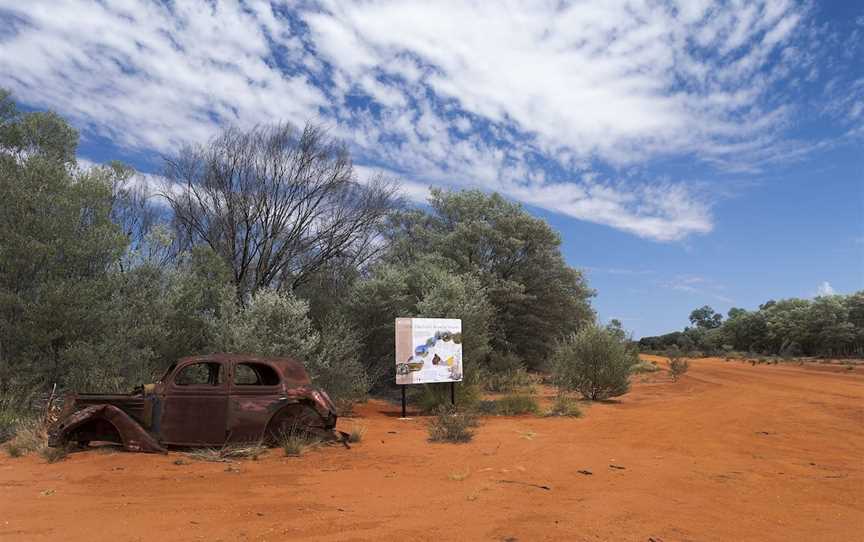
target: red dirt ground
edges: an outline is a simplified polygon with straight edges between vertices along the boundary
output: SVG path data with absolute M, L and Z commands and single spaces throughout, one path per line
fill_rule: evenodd
M 633 390 L 616 404 L 592 404 L 581 419 L 522 417 L 485 418 L 471 444 L 429 444 L 424 419 L 399 420 L 397 407 L 375 400 L 359 408 L 357 418 L 340 420 L 342 430 L 361 422 L 368 430 L 363 441 L 349 450 L 337 446 L 321 447 L 299 458 L 287 458 L 274 449 L 258 461 L 219 463 L 173 464 L 183 453 L 164 455 L 82 452 L 54 465 L 35 457 L 0 459 L 0 538 L 4 541 L 78 540 L 205 540 L 209 541 L 344 540 L 570 540 L 601 541 L 760 540 L 864 540 L 864 367 L 759 365 L 700 358 L 677 384 L 665 372 L 634 377 Z

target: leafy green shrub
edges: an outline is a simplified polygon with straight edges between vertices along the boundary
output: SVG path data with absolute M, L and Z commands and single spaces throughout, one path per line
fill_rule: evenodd
M 435 417 L 430 422 L 428 428 L 429 436 L 429 440 L 433 442 L 449 442 L 458 443 L 469 442 L 473 437 L 473 431 L 470 429 L 477 426 L 477 420 L 476 416 L 466 411 L 461 411 L 451 407 L 443 406 L 437 409 Z
M 602 400 L 622 395 L 629 390 L 629 375 L 636 360 L 634 354 L 627 349 L 625 342 L 593 324 L 586 327 L 559 343 L 551 359 L 551 365 L 554 381 L 561 391 L 576 390 L 589 400 Z
M 501 415 L 517 415 L 530 413 L 536 415 L 539 411 L 539 406 L 534 396 L 523 394 L 509 394 L 497 400 L 497 412 Z
M 324 324 L 316 353 L 307 361 L 306 366 L 312 380 L 316 385 L 324 389 L 340 408 L 340 412 L 350 412 L 352 403 L 365 400 L 371 385 L 365 369 L 357 354 L 363 348 L 359 333 L 346 320 L 333 318 Z
M 548 416 L 556 416 L 581 417 L 583 414 L 576 400 L 567 394 L 558 394 L 546 414 Z

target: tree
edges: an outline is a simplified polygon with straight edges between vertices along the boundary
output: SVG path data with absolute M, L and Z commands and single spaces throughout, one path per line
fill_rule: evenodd
M 7 92 L 0 92 L 0 381 L 8 383 L 14 365 L 28 364 L 30 374 L 55 382 L 65 374 L 63 351 L 81 338 L 95 336 L 110 322 L 101 319 L 102 309 L 110 304 L 111 290 L 107 282 L 111 270 L 126 247 L 126 239 L 111 219 L 111 189 L 115 172 L 105 169 L 79 171 L 74 160 L 78 137 L 74 129 L 53 113 L 19 112 Z
M 629 377 L 631 368 L 636 361 L 636 356 L 627 350 L 625 342 L 599 326 L 587 326 L 559 343 L 551 360 L 553 378 L 557 386 L 563 391 L 577 390 L 586 398 L 593 400 L 602 400 L 622 395 L 629 390 Z
M 531 216 L 519 205 L 506 200 L 498 194 L 485 194 L 479 191 L 448 192 L 433 188 L 429 203 L 433 212 L 409 211 L 395 215 L 389 239 L 393 247 L 387 257 L 391 261 L 403 263 L 415 261 L 424 255 L 436 254 L 455 274 L 471 274 L 478 277 L 486 297 L 494 308 L 494 318 L 491 329 L 493 349 L 498 353 L 511 352 L 523 359 L 529 367 L 539 368 L 552 351 L 556 341 L 595 319 L 589 301 L 594 294 L 588 286 L 581 272 L 566 265 L 560 251 L 560 238 L 545 221 Z
M 722 323 L 722 315 L 716 312 L 709 306 L 706 305 L 692 311 L 689 317 L 690 322 L 701 329 L 714 329 L 719 327 Z
M 458 274 L 448 269 L 446 262 L 432 254 L 409 264 L 381 263 L 373 268 L 368 278 L 356 284 L 345 309 L 349 319 L 364 338 L 364 348 L 361 357 L 373 382 L 381 383 L 384 376 L 392 374 L 393 368 L 394 337 L 393 326 L 396 317 L 449 317 L 461 319 L 464 332 L 463 349 L 466 375 L 485 360 L 490 351 L 490 337 L 489 332 L 494 310 L 487 299 L 480 280 L 472 274 Z
M 269 287 L 294 290 L 320 268 L 335 259 L 345 259 L 360 267 L 381 249 L 378 237 L 383 221 L 393 204 L 394 185 L 378 177 L 363 186 L 356 181 L 352 163 L 344 146 L 333 140 L 319 127 L 308 125 L 301 131 L 289 124 L 258 126 L 245 132 L 231 127 L 203 146 L 187 146 L 166 161 L 166 186 L 162 194 L 169 202 L 183 237 L 191 244 L 206 244 L 230 265 L 241 302 L 259 289 Z

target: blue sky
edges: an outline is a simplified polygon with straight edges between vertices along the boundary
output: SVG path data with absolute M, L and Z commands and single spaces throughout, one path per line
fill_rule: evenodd
M 55 109 L 82 132 L 81 161 L 123 160 L 143 171 L 142 182 L 156 182 L 162 157 L 186 143 L 204 142 L 226 124 L 245 126 L 278 120 L 321 123 L 351 147 L 361 181 L 379 173 L 400 178 L 405 197 L 421 203 L 430 186 L 498 191 L 548 220 L 561 234 L 567 262 L 585 270 L 598 295 L 594 303 L 601 319 L 620 318 L 637 337 L 682 328 L 691 309 L 706 304 L 724 312 L 732 306 L 751 308 L 770 298 L 853 292 L 864 286 L 864 4 L 853 2 L 808 3 L 778 0 L 752 2 L 648 1 L 557 2 L 446 2 L 407 1 L 239 2 L 112 0 L 91 3 L 77 0 L 0 0 L 0 81 L 26 107 Z

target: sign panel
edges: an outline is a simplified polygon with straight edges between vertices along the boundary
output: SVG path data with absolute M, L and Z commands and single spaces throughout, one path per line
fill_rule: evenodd
M 430 318 L 397 318 L 395 324 L 396 342 L 396 384 L 418 384 L 444 382 L 457 382 L 462 380 L 462 328 L 460 319 Z

